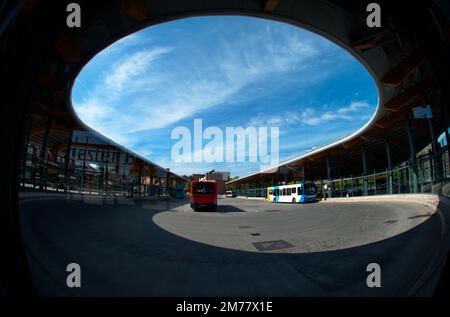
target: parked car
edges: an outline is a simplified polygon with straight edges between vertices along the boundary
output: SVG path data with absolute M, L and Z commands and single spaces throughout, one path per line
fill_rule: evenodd
M 232 191 L 226 191 L 225 196 L 228 197 L 234 197 L 238 196 L 236 194 L 236 192 Z

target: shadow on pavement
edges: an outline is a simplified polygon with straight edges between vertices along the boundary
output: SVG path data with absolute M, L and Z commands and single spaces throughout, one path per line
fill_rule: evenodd
M 298 254 L 259 252 L 249 252 L 220 248 L 191 241 L 172 234 L 158 227 L 151 219 L 156 213 L 182 205 L 182 201 L 155 202 L 151 204 L 151 209 L 142 208 L 130 202 L 121 201 L 117 204 L 97 204 L 88 200 L 56 200 L 28 201 L 21 205 L 22 230 L 34 283 L 40 295 L 47 296 L 382 296 L 410 295 L 416 281 L 420 279 L 437 249 L 441 238 L 439 217 L 431 217 L 409 231 L 379 242 L 342 250 Z M 67 288 L 66 283 L 66 265 L 77 262 L 82 268 L 82 288 Z M 382 272 L 382 288 L 367 288 L 367 265 L 374 262 L 380 264 Z M 222 212 L 241 212 L 238 208 L 223 207 Z
M 242 212 L 246 212 L 246 211 L 240 208 L 230 205 L 218 205 L 216 211 L 216 212 L 221 213 L 229 213 Z

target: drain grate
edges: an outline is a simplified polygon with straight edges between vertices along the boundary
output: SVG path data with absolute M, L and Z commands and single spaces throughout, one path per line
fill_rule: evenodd
M 391 224 L 394 223 L 398 222 L 398 220 L 394 219 L 392 220 L 385 221 L 385 223 Z
M 286 241 L 282 240 L 275 240 L 273 241 L 265 241 L 252 243 L 257 250 L 262 251 L 272 251 L 277 250 L 294 247 L 294 246 Z

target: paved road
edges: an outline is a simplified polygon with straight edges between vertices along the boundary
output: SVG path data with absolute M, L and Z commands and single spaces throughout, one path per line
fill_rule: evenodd
M 380 202 L 354 202 L 330 204 L 319 203 L 303 204 L 274 204 L 259 200 L 250 200 L 243 198 L 225 198 L 219 200 L 219 206 L 217 212 L 195 212 L 187 205 L 183 205 L 168 211 L 155 214 L 153 221 L 162 228 L 176 235 L 195 241 L 219 247 L 256 252 L 260 252 L 253 244 L 263 241 L 272 241 L 283 240 L 293 246 L 269 251 L 275 253 L 296 253 L 315 252 L 335 250 L 358 246 L 382 240 L 402 233 L 420 224 L 432 215 L 435 211 L 422 205 L 408 202 L 391 202 L 380 209 Z
M 217 213 L 191 211 L 186 201 L 167 200 L 136 203 L 131 200 L 118 200 L 73 196 L 43 195 L 23 197 L 20 203 L 24 238 L 35 284 L 42 295 L 113 296 L 348 296 L 407 295 L 426 269 L 441 236 L 441 220 L 429 207 L 411 202 L 361 203 L 320 203 L 303 205 L 273 204 L 262 201 L 239 199 L 220 199 Z M 80 264 L 82 271 L 82 288 L 67 289 L 65 267 L 72 262 Z M 380 263 L 382 270 L 382 288 L 370 288 L 366 287 L 367 265 L 373 262 Z M 275 250 L 260 251 L 267 248 Z

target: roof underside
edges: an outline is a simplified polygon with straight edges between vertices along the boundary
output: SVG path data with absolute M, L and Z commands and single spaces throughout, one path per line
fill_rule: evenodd
M 59 38 L 47 67 L 42 74 L 33 104 L 33 114 L 38 117 L 32 128 L 44 128 L 47 116 L 52 116 L 54 125 L 69 129 L 90 130 L 74 114 L 70 101 L 70 88 L 78 72 L 96 53 L 122 37 L 149 25 L 193 15 L 232 14 L 248 15 L 271 18 L 303 26 L 328 38 L 348 50 L 365 65 L 378 85 L 380 102 L 377 112 L 369 123 L 354 135 L 290 161 L 274 174 L 261 173 L 238 179 L 234 183 L 264 181 L 286 170 L 293 177 L 304 169 L 306 178 L 325 178 L 327 173 L 325 159 L 329 158 L 334 176 L 341 177 L 362 174 L 361 147 L 365 149 L 368 162 L 367 170 L 384 170 L 386 166 L 386 154 L 384 141 L 387 134 L 391 147 L 393 165 L 409 158 L 409 146 L 406 125 L 410 121 L 416 148 L 420 150 L 432 141 L 426 120 L 414 120 L 411 116 L 411 107 L 430 104 L 434 115 L 432 123 L 436 137 L 448 127 L 448 111 L 443 104 L 441 91 L 436 82 L 436 62 L 429 58 L 439 50 L 434 39 L 427 36 L 429 29 L 438 24 L 448 38 L 449 20 L 432 1 L 417 1 L 406 4 L 390 1 L 378 1 L 382 8 L 382 28 L 368 28 L 365 21 L 367 4 L 372 1 L 334 0 L 301 1 L 289 0 L 257 0 L 239 1 L 217 0 L 210 1 L 166 0 L 122 0 L 117 1 L 91 1 L 83 3 L 83 28 L 66 30 Z M 50 137 L 49 147 L 67 141 L 68 131 Z M 432 20 L 428 14 L 432 10 L 436 19 Z

